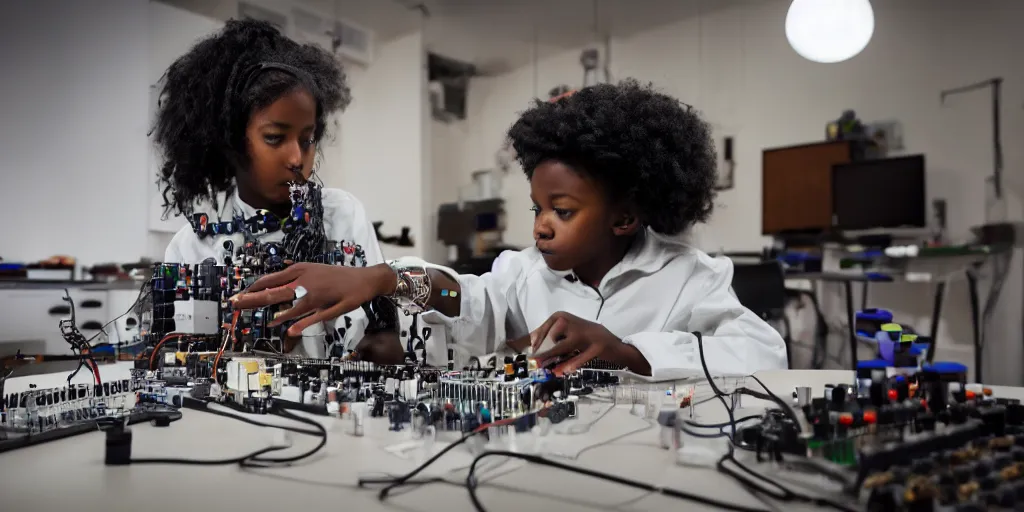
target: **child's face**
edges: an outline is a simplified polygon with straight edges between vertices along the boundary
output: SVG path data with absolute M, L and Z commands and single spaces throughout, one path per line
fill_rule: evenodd
M 311 94 L 304 89 L 298 88 L 284 95 L 267 107 L 252 114 L 247 125 L 246 134 L 251 167 L 249 172 L 241 172 L 235 177 L 240 189 L 246 190 L 251 198 L 265 203 L 251 205 L 258 208 L 286 203 L 290 201 L 288 183 L 297 179 L 300 174 L 304 180 L 311 176 L 315 155 L 314 131 L 316 120 L 316 104 Z
M 616 233 L 614 227 L 617 213 L 598 183 L 560 162 L 548 161 L 537 166 L 531 178 L 531 197 L 535 206 L 534 236 L 536 245 L 549 268 L 559 271 L 573 270 L 607 256 Z

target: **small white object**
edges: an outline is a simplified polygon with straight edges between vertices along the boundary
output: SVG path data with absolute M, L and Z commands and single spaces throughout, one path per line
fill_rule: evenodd
M 916 245 L 911 245 L 906 247 L 906 256 L 911 258 L 916 257 L 919 255 L 920 248 Z
M 885 249 L 884 252 L 886 256 L 894 258 L 900 258 L 907 257 L 908 251 L 906 246 L 890 246 Z
M 203 301 L 191 299 L 186 301 L 173 301 L 174 311 L 175 331 L 190 334 L 218 334 L 220 330 L 219 314 L 218 313 L 220 304 L 216 301 Z
M 367 410 L 367 403 L 363 402 L 355 402 L 350 405 L 353 421 L 353 430 L 352 435 L 356 437 L 361 437 L 364 433 L 364 422 Z
M 852 58 L 865 49 L 872 37 L 875 24 L 872 6 L 868 0 L 794 0 L 788 10 L 785 22 L 785 34 L 792 48 L 801 56 L 814 62 L 825 63 L 838 63 Z
M 335 401 L 333 402 L 327 402 L 326 406 L 327 412 L 330 416 L 335 417 L 340 417 L 340 404 Z
M 281 387 L 280 398 L 283 400 L 299 403 L 302 401 L 302 390 L 298 386 L 286 385 Z
M 311 404 L 313 401 L 313 392 L 308 389 L 303 393 L 301 402 L 305 404 Z
M 302 285 L 297 285 L 293 287 L 295 295 L 295 300 L 302 299 L 308 292 Z

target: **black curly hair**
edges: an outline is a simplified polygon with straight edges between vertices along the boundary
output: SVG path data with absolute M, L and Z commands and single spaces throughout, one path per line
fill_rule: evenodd
M 527 177 L 531 179 L 536 167 L 547 160 L 560 161 L 597 180 L 615 200 L 627 201 L 635 210 L 641 222 L 659 233 L 670 235 L 678 234 L 698 222 L 705 222 L 712 211 L 717 177 L 715 149 L 710 127 L 693 108 L 632 79 L 627 79 L 616 85 L 605 84 L 588 87 L 550 101 L 541 101 L 521 115 L 507 134 Z
M 216 209 L 218 194 L 230 192 L 235 174 L 249 165 L 245 132 L 249 117 L 253 112 L 266 107 L 296 87 L 309 88 L 317 104 L 317 119 L 313 140 L 320 142 L 326 134 L 326 120 L 329 114 L 344 109 L 350 101 L 350 93 L 342 67 L 329 52 L 311 44 L 301 45 L 287 38 L 268 22 L 248 20 L 228 20 L 222 30 L 200 41 L 170 66 L 166 72 L 153 135 L 165 161 L 160 169 L 158 183 L 162 188 L 165 218 L 171 212 L 188 215 L 199 201 L 209 200 Z M 249 72 L 263 62 L 278 66 L 255 74 Z

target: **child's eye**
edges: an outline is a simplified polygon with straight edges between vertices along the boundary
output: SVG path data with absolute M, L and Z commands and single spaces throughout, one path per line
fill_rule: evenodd
M 540 207 L 535 205 L 530 208 L 530 211 L 534 212 L 535 216 L 539 214 L 541 210 Z
M 563 220 L 566 220 L 571 217 L 571 216 L 573 212 L 568 210 L 555 208 L 554 210 L 556 214 L 560 218 Z
M 277 135 L 265 135 L 264 140 L 267 144 L 272 145 L 276 145 L 280 144 L 283 140 L 283 136 Z

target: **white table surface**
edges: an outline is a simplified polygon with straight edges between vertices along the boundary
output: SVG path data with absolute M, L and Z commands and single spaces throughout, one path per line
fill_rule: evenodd
M 386 502 L 378 501 L 376 491 L 355 488 L 359 476 L 401 475 L 418 466 L 425 452 L 421 449 L 402 456 L 387 449 L 410 440 L 409 432 L 389 432 L 386 419 L 367 418 L 364 437 L 351 436 L 352 421 L 321 418 L 329 433 L 326 447 L 312 459 L 288 468 L 245 470 L 234 466 L 139 465 L 112 468 L 104 465 L 104 434 L 96 432 L 0 454 L 0 499 L 3 511 L 72 510 L 85 504 L 102 505 L 104 511 L 136 510 L 177 512 L 197 506 L 204 510 L 284 511 L 324 506 L 356 511 L 384 510 L 461 512 L 474 510 L 464 486 L 465 467 L 474 459 L 464 445 L 443 456 L 424 476 L 447 476 L 458 485 L 438 483 L 395 490 Z M 580 417 L 559 426 L 589 423 L 607 408 L 613 407 L 582 434 L 553 433 L 543 437 L 543 453 L 551 458 L 677 490 L 690 492 L 748 507 L 768 508 L 730 478 L 713 470 L 675 465 L 673 452 L 659 448 L 659 426 L 631 413 L 629 405 L 595 401 L 581 405 Z M 656 511 L 673 510 L 711 510 L 694 503 L 626 487 L 561 470 L 495 457 L 481 461 L 478 494 L 487 511 L 556 509 L 560 512 L 604 510 Z M 132 457 L 226 458 L 250 453 L 281 438 L 278 430 L 254 426 L 193 410 L 183 410 L 183 418 L 165 429 L 142 424 L 133 427 Z M 769 371 L 757 375 L 775 392 L 785 399 L 796 385 L 822 386 L 852 379 L 850 371 Z M 725 421 L 728 415 L 716 399 L 696 407 L 699 423 Z M 736 417 L 757 412 L 767 404 L 746 396 Z M 292 452 L 312 447 L 318 440 L 294 434 Z M 778 469 L 754 463 L 751 455 L 737 450 L 737 457 L 761 471 L 778 473 Z M 1024 388 L 999 388 L 999 396 L 1023 397 Z M 458 435 L 444 432 L 432 448 L 436 451 Z M 520 435 L 516 443 L 528 451 L 537 438 Z M 710 395 L 706 382 L 696 389 L 697 398 Z M 810 485 L 828 492 L 829 485 L 811 480 Z M 787 503 L 782 508 L 802 510 L 803 505 Z M 751 378 L 743 384 L 752 389 L 760 387 Z M 7 391 L 23 386 L 12 378 Z M 270 422 L 286 420 L 263 416 L 255 418 Z

